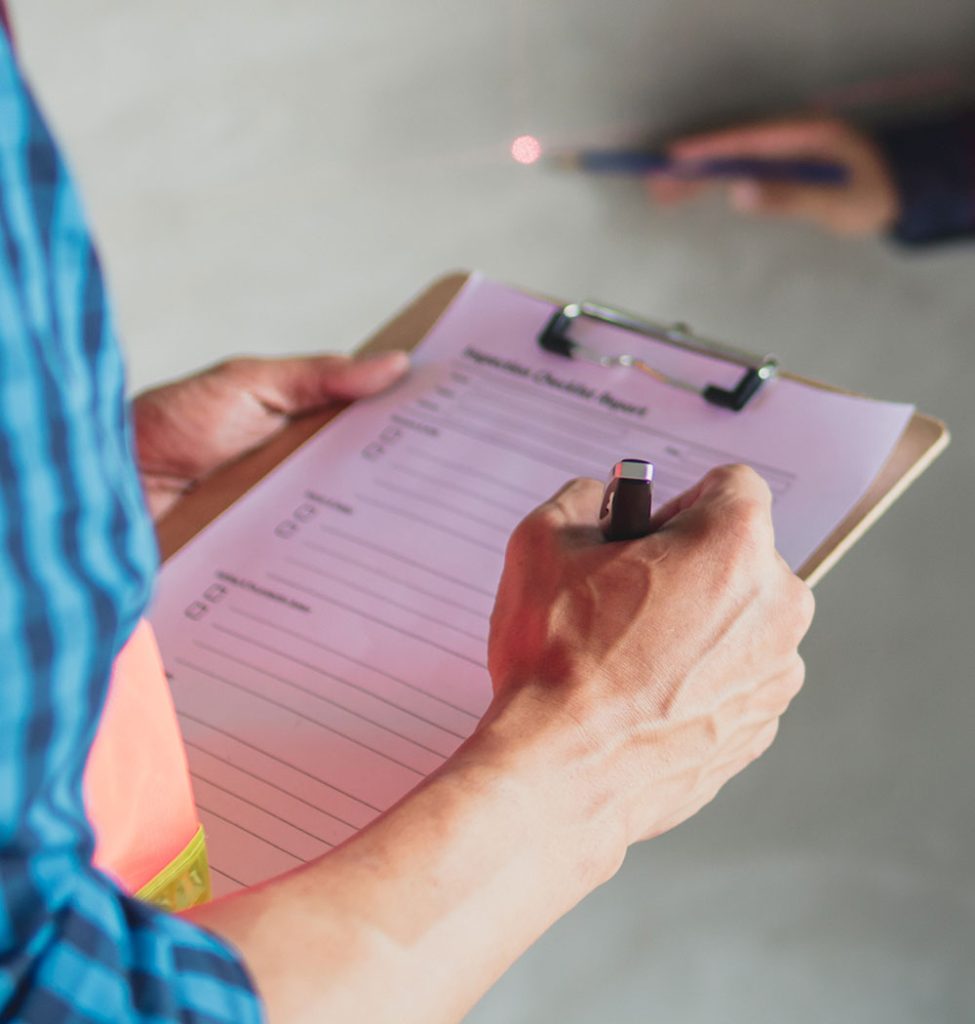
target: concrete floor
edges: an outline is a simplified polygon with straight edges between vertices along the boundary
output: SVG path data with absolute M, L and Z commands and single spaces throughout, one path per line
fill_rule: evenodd
M 919 406 L 948 420 L 955 442 L 943 458 L 819 588 L 818 618 L 807 643 L 808 683 L 770 753 L 692 823 L 632 853 L 620 875 L 550 932 L 472 1011 L 468 1024 L 644 1024 L 956 1023 L 975 1020 L 975 764 L 972 607 L 975 432 L 975 246 L 907 256 L 881 243 L 843 243 L 791 226 L 741 223 L 713 202 L 676 216 L 648 209 L 637 185 L 548 176 L 516 167 L 504 155 L 512 137 L 527 130 L 555 142 L 623 139 L 750 110 L 777 110 L 858 78 L 970 62 L 975 43 L 975 13 L 961 0 L 822 0 L 742 0 L 733 4 L 652 0 L 410 0 L 276 0 L 183 0 L 134 4 L 119 0 L 25 0 L 13 3 L 27 65 L 80 174 L 111 273 L 136 387 L 237 351 L 274 352 L 350 347 L 433 276 L 460 265 L 554 294 L 598 298 L 651 314 L 687 319 L 704 331 L 779 353 L 793 369 Z

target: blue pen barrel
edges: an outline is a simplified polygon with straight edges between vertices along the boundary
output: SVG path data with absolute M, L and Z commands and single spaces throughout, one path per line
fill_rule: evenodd
M 611 173 L 641 175 L 670 171 L 673 161 L 663 154 L 633 150 L 593 150 L 579 154 L 579 167 L 584 170 L 599 173 Z
M 588 172 L 644 176 L 665 173 L 687 180 L 701 180 L 709 178 L 734 179 L 829 186 L 840 186 L 849 182 L 850 169 L 842 163 L 814 158 L 781 158 L 725 157 L 691 161 L 674 159 L 660 152 L 632 150 L 590 150 L 577 155 L 577 167 Z
M 807 158 L 786 159 L 738 158 L 713 158 L 698 164 L 696 176 L 703 177 L 714 176 L 730 178 L 745 178 L 758 181 L 838 186 L 849 182 L 850 172 L 845 165 L 830 161 Z

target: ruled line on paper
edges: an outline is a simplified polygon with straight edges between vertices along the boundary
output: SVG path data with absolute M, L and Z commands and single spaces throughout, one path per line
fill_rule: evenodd
M 397 577 L 389 575 L 388 570 L 369 565 L 362 561 L 350 557 L 346 554 L 323 546 L 312 541 L 304 540 L 303 546 L 378 576 L 385 582 L 389 582 L 413 591 L 423 596 L 466 612 L 488 622 L 490 618 L 490 611 L 479 610 L 460 604 L 453 598 L 420 587 L 413 583 L 405 581 Z
M 604 416 L 594 416 L 579 408 L 573 408 L 570 415 L 567 407 L 567 416 L 548 416 L 546 422 L 564 431 L 564 440 L 569 441 L 573 436 L 586 440 L 593 438 L 607 442 L 618 442 L 625 437 L 630 424 L 622 421 L 615 422 Z M 456 401 L 465 414 L 497 423 L 498 397 L 495 388 L 475 387 L 459 396 Z M 513 412 L 524 421 L 537 422 L 536 397 L 526 395 L 528 402 L 524 403 L 507 395 L 504 399 L 503 408 L 506 413 Z M 607 423 L 612 423 L 615 429 L 607 430 Z
M 212 628 L 253 646 L 270 654 L 275 655 L 334 681 L 341 683 L 362 694 L 373 698 L 412 717 L 461 739 L 466 738 L 465 734 L 457 732 L 441 723 L 425 717 L 401 704 L 386 698 L 365 686 L 359 685 L 317 665 L 273 646 L 215 623 Z M 477 716 L 438 697 L 430 696 L 431 700 L 441 703 L 473 719 Z M 277 627 L 281 631 L 290 633 L 313 646 L 323 646 L 312 640 L 307 639 L 292 631 Z
M 388 467 L 390 471 L 404 474 L 415 480 L 419 480 L 432 484 L 449 492 L 469 497 L 515 516 L 520 517 L 524 516 L 528 510 L 527 508 L 516 508 L 491 498 L 480 492 L 469 489 L 457 483 L 455 479 L 448 479 L 417 471 L 401 464 L 391 463 Z
M 203 726 L 236 742 L 310 779 L 331 789 L 345 797 L 363 805 L 373 811 L 379 813 L 384 809 L 362 798 L 307 770 L 222 728 L 183 710 L 178 711 L 180 717 Z
M 374 485 L 383 490 L 388 490 L 411 499 L 457 516 L 465 523 L 474 523 L 508 536 L 516 523 L 500 523 L 490 520 L 436 497 L 414 491 L 391 482 L 374 479 Z M 520 517 L 520 513 L 514 512 L 511 514 Z
M 213 864 L 208 864 L 207 867 L 211 874 L 216 874 L 222 879 L 226 879 L 226 881 L 238 886 L 242 889 L 246 889 L 248 887 L 239 879 L 232 878 L 226 871 L 221 871 L 219 867 L 214 867 Z
M 329 653 L 343 658 L 361 667 L 374 672 L 419 694 L 434 702 L 439 703 L 473 719 L 478 719 L 480 715 L 452 702 L 440 694 L 433 693 L 398 676 L 297 631 L 244 611 L 231 605 L 230 612 L 283 633 Z M 264 645 L 245 634 L 241 634 L 219 624 L 214 624 L 213 628 L 276 654 L 290 659 L 303 666 L 346 684 L 352 688 L 373 696 L 382 701 L 409 713 L 409 709 L 372 691 L 319 666 L 294 657 L 286 652 Z M 439 725 L 447 731 L 451 731 L 438 723 L 429 723 Z
M 426 516 L 421 516 L 407 511 L 360 493 L 356 495 L 358 500 L 392 514 L 420 524 L 429 528 L 449 535 L 497 555 L 503 555 L 505 549 L 482 541 L 477 538 L 439 523 Z
M 495 596 L 494 592 L 477 586 L 469 581 L 450 575 L 430 566 L 374 542 L 354 535 L 327 524 L 321 524 L 319 528 L 324 532 L 329 533 L 367 549 L 376 551 L 382 555 L 393 559 L 401 563 L 428 573 L 446 581 L 451 582 L 493 599 Z
M 587 476 L 601 479 L 605 469 L 618 461 L 619 449 L 606 449 L 603 454 L 603 470 L 594 470 L 598 459 L 594 456 L 584 456 L 586 464 L 570 464 L 566 462 L 554 462 L 550 456 L 538 457 L 534 451 L 512 441 L 508 434 L 519 433 L 517 426 L 521 421 L 509 419 L 507 423 L 498 423 L 492 428 L 496 433 L 479 434 L 447 411 L 437 414 L 421 413 L 437 426 L 459 431 L 484 442 L 508 449 L 521 456 L 563 471 L 573 476 Z M 703 461 L 695 456 L 682 453 L 678 456 L 667 453 L 666 447 L 655 447 L 653 451 L 643 448 L 641 442 L 620 441 L 654 462 L 656 487 L 661 496 L 674 497 L 694 486 L 703 474 L 713 467 L 715 461 Z M 777 498 L 786 492 L 794 479 L 793 475 L 775 468 L 753 463 L 732 452 L 720 452 L 721 463 L 745 462 L 762 475 Z M 530 424 L 523 423 L 523 433 L 529 433 L 534 441 L 551 445 L 558 450 L 565 449 L 565 438 L 560 443 L 539 431 L 530 429 Z M 632 431 L 648 434 L 659 441 L 659 433 L 637 424 L 630 424 Z M 587 449 L 590 453 L 597 450 L 590 444 Z
M 307 860 L 282 847 L 271 840 L 255 832 L 241 824 L 222 815 L 205 806 L 198 801 L 197 806 L 199 810 L 216 819 L 244 833 L 287 856 L 301 864 L 307 863 Z
M 230 761 L 206 747 L 195 741 L 184 739 L 185 746 L 220 763 L 233 772 L 239 772 L 262 784 L 279 792 L 289 798 L 305 805 L 310 809 L 321 815 L 331 818 L 343 826 L 347 827 L 354 832 L 358 830 L 360 826 L 341 817 L 333 811 L 307 800 L 296 793 L 234 762 Z M 194 778 L 200 777 L 197 768 L 192 768 L 192 774 Z
M 717 463 L 745 462 L 766 478 L 777 477 L 790 481 L 795 480 L 796 474 L 781 467 L 748 459 L 742 453 L 689 441 L 684 437 L 634 421 L 624 420 L 609 408 L 604 413 L 598 416 L 598 420 L 611 419 L 630 430 L 677 444 L 683 449 L 706 456 L 701 465 L 703 471 Z M 554 394 L 543 392 L 535 386 L 499 376 L 491 370 L 455 361 L 455 365 L 463 366 L 464 372 L 495 389 L 510 391 L 529 399 L 532 403 L 539 402 L 551 404 L 575 415 L 594 416 L 590 410 L 580 409 L 580 402 Z
M 385 724 L 343 704 L 324 694 L 261 666 L 256 665 L 235 655 L 197 639 L 193 641 L 197 647 L 220 656 L 231 662 L 259 673 L 264 678 L 270 678 L 313 698 L 336 708 L 349 715 L 436 756 L 444 756 L 443 752 L 430 747 L 414 737 L 398 731 Z M 439 729 L 445 733 L 450 732 L 437 724 L 414 715 L 417 719 L 434 728 Z M 455 733 L 448 733 L 452 736 L 460 736 Z
M 198 771 L 192 771 L 194 781 L 201 781 L 241 802 L 250 806 L 278 821 L 331 849 L 335 848 L 335 844 L 309 831 L 289 820 L 275 813 L 266 807 L 255 802 L 245 797 L 238 792 L 229 789 L 217 783 L 203 775 Z M 208 813 L 215 814 L 211 809 Z
M 575 476 L 580 475 L 580 464 L 561 458 L 551 452 L 530 447 L 486 430 L 471 427 L 465 424 L 451 421 L 446 417 L 424 412 L 421 417 L 436 427 L 463 435 L 473 440 L 493 447 L 509 454 L 513 454 L 534 463 Z M 600 467 L 598 474 L 603 475 L 606 467 L 599 463 Z M 594 459 L 589 461 L 595 467 L 598 463 Z M 590 471 L 581 475 L 593 475 Z
M 480 667 L 486 667 L 484 662 L 449 647 L 421 634 L 374 615 L 372 615 L 313 588 L 308 587 L 273 572 L 267 572 L 267 577 L 281 583 L 292 587 L 300 592 L 319 598 L 376 625 L 384 627 L 458 658 Z
M 596 429 L 605 430 L 607 423 L 628 429 L 631 424 L 607 407 L 600 407 L 598 412 L 574 399 L 565 397 L 549 389 L 544 389 L 536 384 L 529 384 L 500 374 L 494 370 L 454 359 L 449 362 L 452 367 L 459 369 L 474 383 L 467 393 L 487 394 L 494 399 L 498 391 L 509 393 L 501 400 L 508 402 L 510 394 L 519 399 L 525 399 L 529 408 L 534 410 L 536 418 L 551 422 L 551 413 L 546 411 L 539 414 L 539 409 L 553 408 L 567 415 L 570 419 L 593 424 Z
M 533 491 L 509 481 L 504 480 L 486 472 L 479 468 L 464 464 L 432 454 L 417 447 L 406 448 L 407 455 L 429 461 L 463 474 L 470 475 L 494 484 L 513 493 L 528 498 L 537 504 L 544 499 L 545 495 L 540 495 Z
M 550 449 L 557 454 L 569 450 L 573 456 L 592 463 L 606 462 L 608 451 L 618 450 L 619 440 L 612 447 L 590 443 L 590 438 L 583 440 L 577 436 L 571 437 L 545 429 L 529 419 L 522 418 L 505 409 L 488 416 L 480 417 L 481 423 L 470 423 L 463 408 L 454 407 L 438 411 L 422 409 L 415 412 L 417 418 L 464 432 L 483 440 L 511 443 L 516 439 L 526 437 L 537 445 L 544 446 L 543 451 Z
M 455 631 L 472 639 L 482 642 L 487 642 L 487 635 L 472 632 L 440 618 L 419 611 L 413 606 L 405 605 L 377 591 L 291 557 L 287 557 L 283 560 L 298 568 L 331 582 L 336 582 L 376 600 L 408 613 L 425 619 L 433 623 Z M 489 617 L 475 613 L 484 621 Z
M 393 764 L 422 778 L 426 773 L 388 753 L 348 734 L 318 718 L 313 716 L 228 678 L 216 672 L 193 663 L 184 658 L 177 658 L 175 663 L 205 675 L 219 682 L 274 707 L 287 712 L 307 723 L 318 727 Z

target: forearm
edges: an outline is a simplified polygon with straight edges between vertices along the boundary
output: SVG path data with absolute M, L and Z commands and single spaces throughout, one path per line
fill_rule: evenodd
M 511 963 L 557 919 L 617 869 L 625 845 L 609 794 L 590 770 L 593 757 L 582 735 L 569 724 L 538 728 L 539 708 L 529 697 L 519 695 L 487 719 L 478 732 L 444 768 L 387 814 L 329 856 L 266 886 L 194 911 L 191 919 L 230 940 L 241 951 L 274 1021 L 386 1022 L 428 1024 L 457 1021 Z

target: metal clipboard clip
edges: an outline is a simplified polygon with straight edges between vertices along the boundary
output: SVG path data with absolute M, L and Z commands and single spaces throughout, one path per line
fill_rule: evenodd
M 636 369 L 663 383 L 699 394 L 711 404 L 737 412 L 742 410 L 766 382 L 778 375 L 779 363 L 772 355 L 760 356 L 746 352 L 726 344 L 697 336 L 684 324 L 664 325 L 640 319 L 610 308 L 587 302 L 569 304 L 556 311 L 538 337 L 538 344 L 547 351 L 567 358 L 587 361 L 605 367 L 621 366 Z M 701 385 L 666 373 L 655 368 L 639 357 L 628 354 L 609 355 L 594 350 L 569 337 L 570 328 L 578 319 L 588 319 L 607 324 L 698 354 L 721 359 L 744 368 L 743 374 L 736 385 L 729 389 L 710 384 Z

